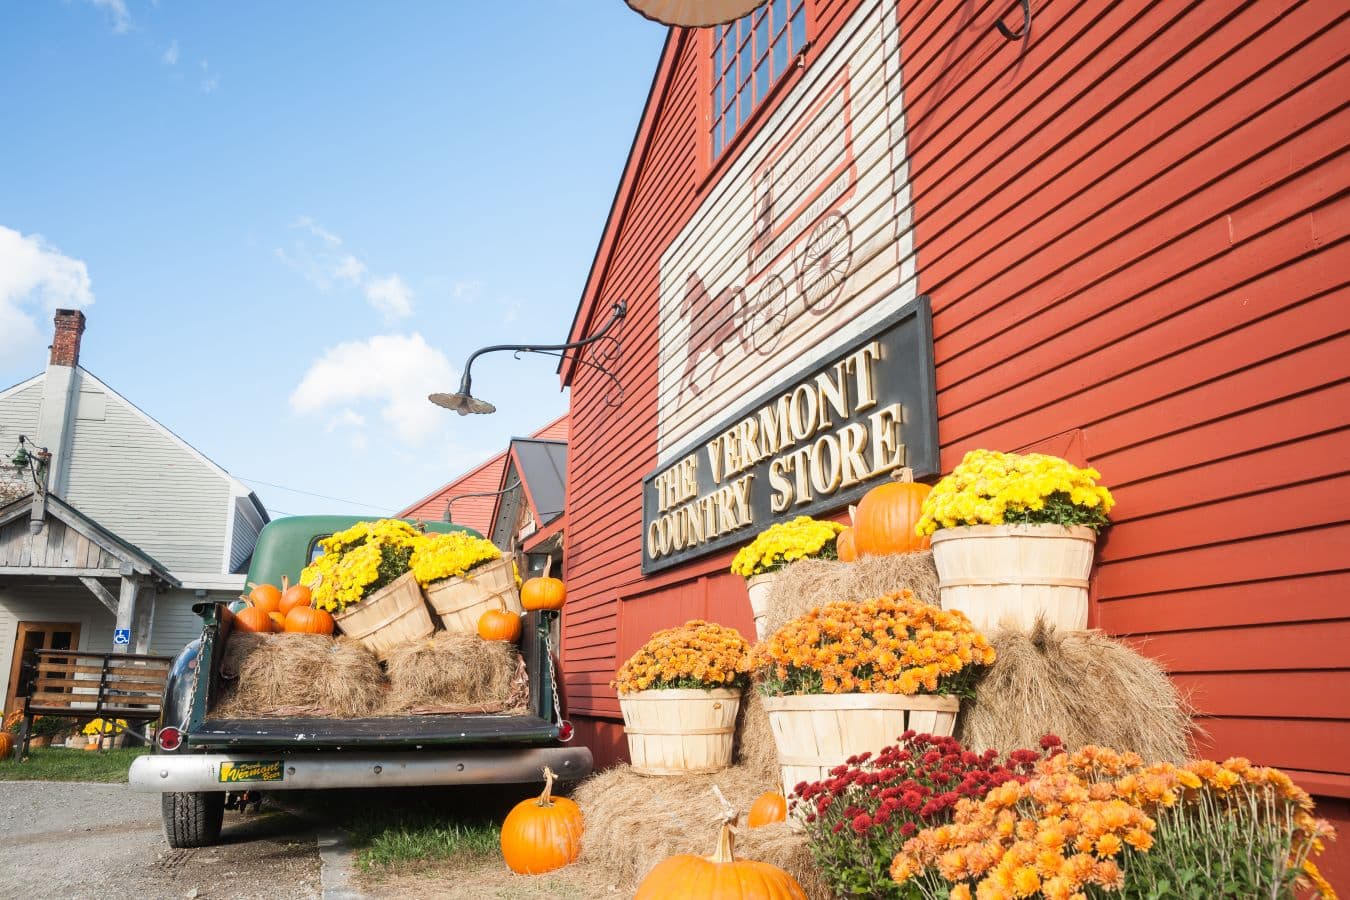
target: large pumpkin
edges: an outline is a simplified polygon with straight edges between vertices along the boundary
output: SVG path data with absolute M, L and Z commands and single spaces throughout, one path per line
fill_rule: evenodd
M 869 491 L 858 504 L 854 513 L 854 542 L 858 555 L 881 555 L 929 549 L 931 539 L 915 535 L 915 527 L 921 517 L 923 501 L 931 490 L 930 486 L 914 482 L 912 471 L 907 468 L 895 472 L 892 480 Z
M 770 791 L 762 794 L 754 801 L 750 808 L 746 822 L 751 829 L 772 823 L 786 821 L 787 805 L 785 797 L 780 793 Z
M 307 606 L 296 606 L 286 614 L 284 622 L 284 631 L 295 633 L 305 633 L 327 635 L 332 635 L 336 624 L 328 612 Z
M 8 730 L 0 730 L 0 761 L 6 759 L 12 754 L 14 747 L 14 738 Z
M 634 900 L 752 900 L 806 900 L 806 895 L 799 883 L 783 870 L 766 862 L 735 860 L 733 852 L 733 834 L 729 824 L 723 824 L 715 854 L 708 857 L 686 854 L 669 857 L 656 865 L 639 885 Z
M 245 599 L 249 600 L 252 605 L 262 609 L 266 612 L 280 612 L 281 591 L 275 586 L 270 584 L 263 584 L 259 585 L 250 583 L 250 592 Z
M 546 576 L 528 579 L 521 588 L 521 603 L 525 610 L 558 610 L 563 607 L 566 597 L 566 590 L 563 580 Z
M 507 865 L 515 872 L 521 874 L 539 874 L 565 866 L 576 859 L 580 851 L 583 826 L 582 812 L 575 802 L 567 798 L 550 796 L 556 775 L 548 768 L 544 768 L 545 788 L 540 797 L 523 801 L 515 806 L 507 816 L 501 828 L 501 850 Z
M 309 607 L 312 603 L 312 592 L 309 586 L 299 583 L 290 585 L 286 576 L 282 578 L 283 584 L 279 602 L 278 611 L 284 616 L 288 616 L 291 610 L 297 607 Z
M 268 611 L 256 606 L 249 606 L 235 614 L 235 627 L 241 631 L 265 633 L 273 631 L 273 622 Z
M 482 614 L 477 624 L 477 631 L 480 638 L 490 641 L 504 641 L 513 642 L 517 640 L 521 633 L 521 621 L 519 615 L 501 609 L 490 609 Z

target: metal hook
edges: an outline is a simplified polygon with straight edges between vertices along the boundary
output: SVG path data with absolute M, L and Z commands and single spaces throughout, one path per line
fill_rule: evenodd
M 1023 38 L 1029 33 L 1032 19 L 1030 0 L 1020 0 L 1024 15 L 1024 21 L 1021 31 L 1015 32 L 1009 29 L 1001 18 L 995 22 L 995 28 L 1007 40 L 1018 40 Z

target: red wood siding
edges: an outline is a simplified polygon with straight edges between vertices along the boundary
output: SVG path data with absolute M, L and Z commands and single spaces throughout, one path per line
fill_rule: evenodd
M 446 503 L 451 497 L 468 493 L 499 491 L 506 462 L 506 450 L 482 464 L 457 478 L 399 513 L 400 517 L 439 521 L 444 519 Z M 454 522 L 468 526 L 486 536 L 490 531 L 496 498 L 491 496 L 458 499 L 451 510 Z M 561 440 L 568 440 L 568 416 L 564 415 L 533 434 L 530 437 Z

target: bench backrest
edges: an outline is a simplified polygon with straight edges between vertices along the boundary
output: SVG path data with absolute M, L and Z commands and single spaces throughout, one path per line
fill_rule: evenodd
M 32 713 L 101 716 L 146 720 L 157 718 L 172 659 L 166 656 L 48 650 L 38 650 L 35 676 L 27 687 L 26 708 Z

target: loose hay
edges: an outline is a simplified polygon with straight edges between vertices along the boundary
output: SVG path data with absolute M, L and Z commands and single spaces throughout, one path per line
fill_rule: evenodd
M 619 883 L 621 890 L 633 891 L 644 875 L 659 861 L 674 854 L 689 853 L 705 856 L 713 852 L 723 810 L 711 788 L 716 784 L 743 817 L 759 793 L 778 789 L 776 776 L 770 781 L 745 766 L 734 766 L 717 774 L 674 777 L 652 777 L 635 774 L 628 765 L 620 765 L 595 775 L 579 785 L 572 794 L 586 818 L 580 863 L 598 866 Z M 738 858 L 759 860 L 779 866 L 793 876 L 812 899 L 832 896 L 814 867 L 804 835 L 795 833 L 782 823 L 751 829 L 742 825 L 736 828 L 736 853 Z
M 765 635 L 772 634 L 787 622 L 824 603 L 841 600 L 863 600 L 883 596 L 907 587 L 923 602 L 938 606 L 938 579 L 930 550 L 911 553 L 861 557 L 856 562 L 846 563 L 830 560 L 806 559 L 795 562 L 779 571 L 772 586 L 768 601 L 769 609 L 764 621 Z
M 735 763 L 767 785 L 777 783 L 781 777 L 781 769 L 778 763 L 776 746 L 762 698 L 757 688 L 752 685 L 743 692 L 735 727 Z
M 975 688 L 975 699 L 964 701 L 956 735 L 963 744 L 977 751 L 993 748 L 1002 751 L 1036 746 L 1042 734 L 1057 734 L 1071 750 L 1091 743 L 1137 753 L 1147 761 L 1183 762 L 1187 754 L 1187 737 L 1192 726 L 1191 710 L 1157 663 L 1097 631 L 1062 631 L 1039 620 L 1031 632 L 1001 629 L 988 635 L 999 656 Z
M 501 712 L 523 705 L 528 691 L 527 679 L 521 680 L 521 659 L 514 645 L 503 641 L 486 641 L 476 636 L 443 631 L 430 638 L 402 645 L 393 649 L 386 660 L 390 686 L 385 712 L 426 711 Z
M 220 671 L 223 685 L 221 700 L 210 713 L 217 718 L 265 716 L 314 715 L 348 718 L 373 714 L 384 699 L 385 683 L 378 661 L 363 645 L 353 641 L 318 635 L 296 633 L 254 634 L 235 632 L 226 643 Z

